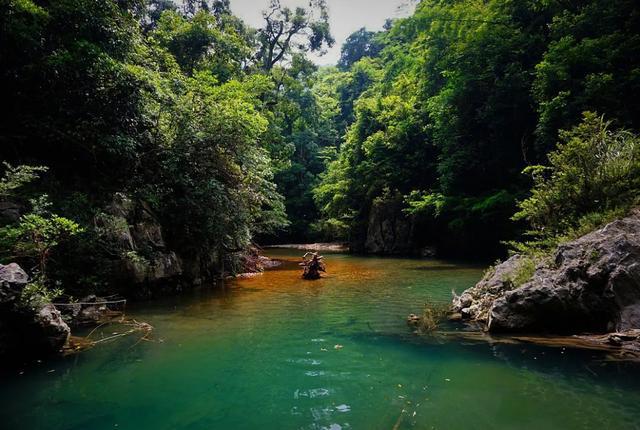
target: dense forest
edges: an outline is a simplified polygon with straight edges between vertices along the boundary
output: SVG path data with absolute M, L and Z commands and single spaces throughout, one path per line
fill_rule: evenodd
M 253 244 L 317 241 L 347 241 L 355 252 L 435 255 L 492 259 L 506 255 L 509 240 L 551 241 L 586 224 L 594 225 L 634 204 L 637 200 L 640 112 L 640 9 L 634 0 L 530 0 L 524 1 L 422 0 L 409 18 L 388 21 L 383 31 L 358 30 L 348 38 L 336 67 L 317 67 L 307 56 L 334 44 L 325 1 L 314 0 L 305 8 L 290 9 L 273 0 L 263 14 L 263 27 L 252 29 L 231 13 L 229 1 L 113 0 L 4 0 L 0 15 L 0 90 L 5 108 L 0 120 L 1 159 L 5 162 L 0 191 L 2 262 L 18 261 L 37 275 L 33 288 L 41 292 L 60 287 L 74 295 L 111 290 L 123 279 L 140 283 L 182 275 L 194 283 L 226 271 L 241 271 L 245 251 Z M 572 183 L 572 165 L 588 176 L 602 166 L 599 182 Z M 593 153 L 599 142 L 612 149 L 606 158 Z
M 640 394 L 640 0 L 0 0 L 0 277 L 0 427 L 27 429 L 463 429 L 467 428 L 638 429 Z
M 511 221 L 518 202 L 526 198 L 533 178 L 522 171 L 529 166 L 548 165 L 547 154 L 556 148 L 561 132 L 577 126 L 586 110 L 613 122 L 612 128 L 638 129 L 640 125 L 639 95 L 640 11 L 635 1 L 421 1 L 412 17 L 394 22 L 388 30 L 377 34 L 362 32 L 356 34 L 345 44 L 340 69 L 330 73 L 341 108 L 338 124 L 348 124 L 338 158 L 330 163 L 313 195 L 323 215 L 321 225 L 339 236 L 348 236 L 354 249 L 372 252 L 409 252 L 429 245 L 442 255 L 493 256 L 505 251 L 501 242 L 518 238 L 528 226 Z M 582 208 L 582 214 L 605 208 L 591 202 Z

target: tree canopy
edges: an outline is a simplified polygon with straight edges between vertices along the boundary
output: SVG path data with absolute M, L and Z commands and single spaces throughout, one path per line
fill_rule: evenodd
M 314 194 L 327 226 L 339 226 L 356 247 L 362 250 L 376 207 L 396 207 L 398 199 L 404 199 L 402 221 L 414 226 L 412 240 L 415 246 L 434 245 L 445 254 L 492 255 L 502 252 L 500 242 L 514 238 L 519 233 L 510 219 L 516 208 L 516 201 L 525 198 L 530 184 L 522 169 L 545 161 L 547 153 L 556 147 L 560 130 L 576 126 L 583 111 L 593 111 L 628 129 L 637 130 L 640 125 L 635 100 L 639 95 L 638 52 L 640 48 L 639 9 L 635 2 L 623 0 L 574 2 L 493 0 L 489 2 L 422 0 L 411 17 L 395 21 L 388 30 L 376 35 L 360 30 L 351 36 L 343 49 L 342 71 L 333 75 L 343 103 L 338 116 L 348 127 L 336 161 L 331 162 Z M 377 42 L 374 52 L 367 52 L 371 39 Z
M 370 234 L 386 229 L 414 250 L 434 245 L 442 255 L 495 256 L 505 252 L 501 242 L 516 239 L 529 227 L 551 226 L 550 213 L 573 225 L 584 213 L 623 206 L 611 196 L 635 193 L 636 148 L 640 117 L 636 101 L 640 96 L 640 9 L 634 0 L 526 1 L 421 0 L 410 17 L 389 21 L 382 31 L 359 29 L 346 39 L 336 67 L 317 67 L 306 55 L 334 45 L 326 1 L 316 0 L 293 10 L 274 0 L 265 9 L 261 28 L 251 28 L 231 12 L 229 1 L 113 0 L 6 0 L 0 12 L 0 88 L 6 108 L 0 118 L 0 151 L 6 176 L 0 183 L 0 200 L 23 215 L 37 214 L 38 200 L 45 194 L 51 210 L 39 218 L 22 218 L 22 226 L 64 219 L 71 245 L 57 249 L 78 267 L 96 267 L 95 255 L 113 258 L 102 250 L 100 224 L 115 194 L 124 193 L 148 207 L 161 221 L 170 248 L 191 256 L 211 251 L 227 256 L 256 242 L 349 240 L 354 250 L 366 250 Z M 588 171 L 600 172 L 601 180 L 578 192 L 570 178 Z M 21 220 L 2 217 L 4 227 L 19 228 Z M 541 173 L 533 179 L 521 171 Z M 510 220 L 519 209 L 518 223 Z

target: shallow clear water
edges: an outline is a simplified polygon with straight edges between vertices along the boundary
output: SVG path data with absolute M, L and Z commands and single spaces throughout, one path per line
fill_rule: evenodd
M 640 429 L 640 365 L 602 361 L 604 356 L 589 352 L 518 345 L 495 345 L 440 340 L 414 336 L 404 322 L 410 312 L 420 313 L 423 301 L 448 301 L 452 289 L 459 291 L 475 283 L 483 268 L 433 260 L 363 258 L 338 254 L 327 256 L 328 277 L 314 282 L 301 281 L 298 267 L 293 263 L 255 278 L 227 283 L 225 291 L 203 292 L 129 308 L 128 315 L 154 325 L 153 342 L 141 341 L 135 336 L 100 345 L 80 355 L 43 363 L 4 376 L 0 390 L 0 428 L 19 429 L 386 429 Z M 278 256 L 295 260 L 297 251 L 274 251 Z

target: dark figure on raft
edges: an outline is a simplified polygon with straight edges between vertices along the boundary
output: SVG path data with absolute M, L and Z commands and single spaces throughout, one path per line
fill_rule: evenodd
M 326 272 L 324 263 L 322 262 L 323 256 L 319 256 L 317 252 L 308 252 L 302 257 L 303 261 L 299 265 L 303 267 L 303 279 L 311 280 L 315 280 L 321 278 L 320 272 Z

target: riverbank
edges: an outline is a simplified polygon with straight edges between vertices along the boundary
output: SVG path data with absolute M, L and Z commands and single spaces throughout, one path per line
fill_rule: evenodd
M 454 296 L 452 308 L 464 320 L 480 325 L 485 331 L 496 334 L 505 333 L 524 334 L 545 344 L 544 338 L 535 335 L 573 335 L 569 337 L 552 337 L 552 343 L 558 345 L 565 340 L 566 345 L 618 351 L 620 355 L 638 359 L 640 353 L 640 212 L 636 209 L 628 215 L 577 239 L 560 245 L 551 255 L 535 257 L 517 254 L 487 271 L 482 279 L 473 287 L 466 290 L 459 296 Z
M 300 244 L 291 244 L 271 245 L 263 247 L 266 249 L 296 249 L 304 251 L 325 252 L 349 252 L 349 247 L 348 243 L 340 242 L 335 243 L 322 243 Z

